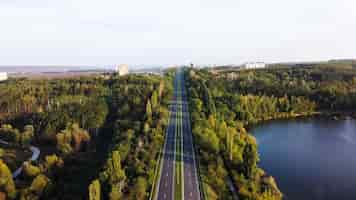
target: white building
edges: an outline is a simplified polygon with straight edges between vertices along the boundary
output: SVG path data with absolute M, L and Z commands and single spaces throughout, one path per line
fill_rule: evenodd
M 262 62 L 251 62 L 247 63 L 243 66 L 245 66 L 245 69 L 252 69 L 265 68 L 266 66 L 266 64 Z
M 0 81 L 4 81 L 8 79 L 8 77 L 7 72 L 0 72 Z
M 122 65 L 117 66 L 115 70 L 118 74 L 120 76 L 121 76 L 125 75 L 129 73 L 128 66 L 129 65 L 124 64 L 120 64 Z

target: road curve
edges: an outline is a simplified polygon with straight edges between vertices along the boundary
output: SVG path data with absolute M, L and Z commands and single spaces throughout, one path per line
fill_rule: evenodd
M 40 153 L 40 149 L 34 146 L 30 146 L 29 149 L 31 150 L 32 154 L 31 158 L 26 161 L 36 161 L 39 157 Z M 13 172 L 13 178 L 17 178 L 21 173 L 23 169 L 23 168 L 22 164 L 21 167 L 20 167 Z M 0 143 L 3 144 L 8 145 L 9 143 L 5 141 L 0 139 Z

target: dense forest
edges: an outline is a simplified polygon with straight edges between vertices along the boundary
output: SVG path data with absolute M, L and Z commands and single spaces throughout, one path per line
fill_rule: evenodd
M 78 78 L 43 80 L 11 79 L 0 84 L 0 138 L 10 143 L 0 149 L 0 199 L 65 199 L 132 199 L 147 199 L 152 185 L 156 167 L 156 158 L 163 143 L 164 133 L 168 118 L 168 104 L 172 91 L 172 73 L 165 76 L 142 75 L 82 77 Z M 11 171 L 18 167 L 14 164 L 8 166 L 4 161 L 13 159 L 8 155 L 8 149 L 19 149 L 25 152 L 29 145 L 35 145 L 41 149 L 41 155 L 39 161 L 25 161 L 21 175 L 13 180 Z M 19 153 L 12 157 L 21 157 Z
M 333 112 L 353 111 L 356 105 L 356 70 L 351 66 L 343 66 L 329 64 L 313 66 L 273 66 L 269 68 L 256 70 L 241 70 L 228 68 L 194 69 L 187 70 L 186 74 L 194 136 L 198 150 L 201 172 L 205 195 L 210 199 L 227 199 L 231 196 L 228 183 L 230 178 L 238 192 L 238 196 L 244 200 L 255 200 L 282 199 L 282 194 L 273 178 L 258 167 L 258 158 L 257 146 L 255 138 L 247 132 L 245 128 L 260 121 L 282 118 L 289 118 Z
M 223 70 L 217 73 L 212 71 L 220 79 L 213 84 L 224 85 L 222 93 L 225 91 L 232 93 L 239 93 L 245 95 L 249 94 L 262 96 L 261 95 L 277 97 L 302 97 L 314 102 L 317 104 L 316 109 L 320 110 L 337 111 L 354 110 L 356 106 L 356 70 L 353 65 L 333 64 L 322 64 L 295 66 L 294 67 L 282 65 L 273 65 L 269 68 L 257 70 L 227 71 Z M 225 78 L 230 81 L 219 82 Z
M 158 164 L 157 159 L 160 153 L 169 116 L 168 105 L 172 96 L 174 72 L 168 70 L 164 76 L 148 75 L 131 75 L 121 76 L 113 75 L 42 80 L 13 79 L 0 83 L 0 199 L 88 199 L 92 200 L 105 199 L 148 199 L 152 189 Z M 279 190 L 276 181 L 258 166 L 259 159 L 256 139 L 248 133 L 248 127 L 262 121 L 280 118 L 290 118 L 324 114 L 354 112 L 356 107 L 356 71 L 352 65 L 329 63 L 311 66 L 296 66 L 274 65 L 265 69 L 251 70 L 242 70 L 230 68 L 188 69 L 185 72 L 192 126 L 204 196 L 208 199 L 232 199 L 230 186 L 235 187 L 240 200 L 280 200 L 284 196 Z M 33 145 L 41 150 L 39 160 L 22 162 L 31 156 L 29 149 Z M 23 170 L 18 177 L 13 178 L 12 173 L 22 164 Z

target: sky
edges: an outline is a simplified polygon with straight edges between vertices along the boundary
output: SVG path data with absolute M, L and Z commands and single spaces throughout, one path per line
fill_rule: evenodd
M 255 61 L 274 62 L 317 61 L 338 58 L 356 58 L 356 0 L 350 0 L 188 0 L 59 0 L 0 0 L 0 65 L 108 65 L 124 63 L 129 64 L 165 65 L 194 63 L 199 64 L 236 64 Z

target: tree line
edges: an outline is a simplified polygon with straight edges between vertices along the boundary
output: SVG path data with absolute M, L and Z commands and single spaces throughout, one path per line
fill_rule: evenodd
M 287 66 L 272 66 L 271 68 L 255 70 L 235 70 L 230 68 L 202 69 L 190 69 L 186 71 L 187 83 L 192 121 L 193 132 L 199 151 L 203 183 L 208 199 L 226 199 L 231 198 L 226 179 L 230 177 L 238 190 L 238 194 L 241 199 L 254 199 L 258 200 L 273 199 L 282 199 L 282 194 L 273 178 L 258 167 L 258 156 L 256 139 L 246 131 L 245 126 L 263 121 L 281 118 L 287 118 L 312 115 L 316 112 L 335 111 L 343 112 L 355 108 L 356 71 L 353 67 L 328 64 L 326 65 L 304 66 L 291 67 Z
M 81 199 L 85 198 L 96 199 L 145 199 L 151 187 L 156 163 L 155 159 L 163 142 L 164 130 L 168 120 L 168 103 L 172 90 L 171 75 L 165 77 L 138 75 L 114 76 L 105 79 L 96 77 L 44 80 L 31 80 L 23 79 L 11 80 L 0 84 L 1 91 L 0 102 L 0 138 L 10 142 L 16 146 L 23 147 L 33 144 L 44 150 L 39 161 L 24 163 L 24 171 L 17 181 L 20 185 L 15 184 L 12 180 L 11 173 L 3 162 L 1 166 L 6 182 L 1 182 L 0 189 L 0 194 L 11 199 Z

